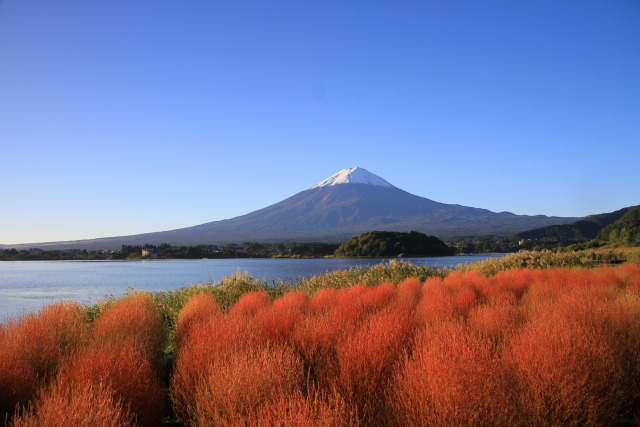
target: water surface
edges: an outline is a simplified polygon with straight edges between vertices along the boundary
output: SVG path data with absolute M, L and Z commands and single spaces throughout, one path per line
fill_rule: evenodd
M 219 280 L 238 271 L 249 273 L 253 278 L 268 281 L 279 279 L 287 281 L 335 270 L 372 265 L 386 261 L 381 258 L 362 259 L 344 258 L 324 258 L 320 259 L 231 259 L 112 261 L 0 261 L 0 322 L 7 317 L 38 310 L 48 303 L 61 300 L 70 300 L 86 303 L 91 303 L 110 294 L 121 295 L 130 287 L 137 290 L 154 291 L 167 291 L 194 284 Z M 505 254 L 482 254 L 458 256 L 422 258 L 403 258 L 417 265 L 424 265 L 432 267 L 451 267 L 461 263 L 473 262 L 493 257 L 499 257 Z

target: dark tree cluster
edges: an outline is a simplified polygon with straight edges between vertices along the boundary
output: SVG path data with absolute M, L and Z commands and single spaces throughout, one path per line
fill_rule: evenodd
M 334 255 L 341 257 L 364 257 L 439 256 L 453 255 L 456 251 L 447 245 L 441 240 L 434 236 L 429 236 L 415 231 L 407 232 L 371 231 L 354 238 L 340 245 Z
M 73 249 L 67 250 L 44 250 L 35 248 L 27 249 L 21 249 L 9 248 L 0 250 L 0 260 L 16 261 L 25 260 L 101 260 L 108 259 L 111 251 L 99 250 Z

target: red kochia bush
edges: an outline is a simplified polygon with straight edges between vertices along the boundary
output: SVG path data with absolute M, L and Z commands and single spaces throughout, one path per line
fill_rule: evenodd
M 159 363 L 162 352 L 164 337 L 164 330 L 161 316 L 153 303 L 151 296 L 147 293 L 136 293 L 115 302 L 101 313 L 94 323 L 94 345 L 100 346 L 119 345 L 131 345 L 139 349 L 142 355 L 155 364 Z
M 415 308 L 421 297 L 422 285 L 419 279 L 415 277 L 411 277 L 406 279 L 402 281 L 397 285 L 396 294 L 396 300 L 401 303 L 411 308 Z
M 190 418 L 195 412 L 195 392 L 196 386 L 202 375 L 217 358 L 224 357 L 237 349 L 257 344 L 259 337 L 254 329 L 243 316 L 213 316 L 201 322 L 193 324 L 178 350 L 176 361 L 171 381 L 171 397 L 176 413 L 185 418 Z
M 130 409 L 138 424 L 150 426 L 158 425 L 167 413 L 166 402 L 161 383 L 158 379 L 155 369 L 139 348 L 130 344 L 121 344 L 117 345 L 91 346 L 79 352 L 67 360 L 61 368 L 58 380 L 58 389 L 71 393 L 79 387 L 84 387 L 89 384 L 95 387 L 101 384 L 107 384 L 113 392 L 113 398 L 115 402 L 121 402 L 125 408 Z
M 269 306 L 270 300 L 267 291 L 262 290 L 244 293 L 229 311 L 229 316 L 250 317 L 254 316 L 258 311 Z
M 567 424 L 586 425 L 615 424 L 622 421 L 633 397 L 629 395 L 628 383 L 629 373 L 622 362 L 625 358 L 623 349 L 613 326 L 602 318 L 605 302 L 586 290 L 571 292 L 556 300 L 539 307 L 535 315 L 523 329 L 511 342 L 508 352 L 524 393 L 522 397 L 523 404 L 533 416 L 532 421 L 539 425 L 563 425 Z
M 201 293 L 192 296 L 183 307 L 179 313 L 177 318 L 175 336 L 175 340 L 178 347 L 192 325 L 206 320 L 212 317 L 221 317 L 222 313 L 213 296 L 207 293 Z
M 61 302 L 49 305 L 39 312 L 26 315 L 16 323 L 9 325 L 6 331 L 13 347 L 33 368 L 40 379 L 45 379 L 54 374 L 62 359 L 87 340 L 88 320 L 85 313 L 74 303 Z
M 337 291 L 321 291 L 309 301 L 309 314 L 297 323 L 291 334 L 291 343 L 302 356 L 309 374 L 319 383 L 321 388 L 333 387 L 339 374 L 338 357 L 336 351 L 337 344 L 357 328 L 360 322 L 372 313 L 384 307 L 392 298 L 394 294 L 393 284 L 383 284 L 379 286 L 369 288 L 360 284 L 348 289 Z
M 282 399 L 302 389 L 305 377 L 302 362 L 290 347 L 267 344 L 259 347 L 250 347 L 233 351 L 224 357 L 216 357 L 203 372 L 193 391 L 195 399 L 193 411 L 188 418 L 195 425 L 226 425 L 239 423 L 253 413 L 257 412 L 266 402 Z
M 380 390 L 386 389 L 395 364 L 411 338 L 415 323 L 413 313 L 407 305 L 402 303 L 396 303 L 376 313 L 367 319 L 357 331 L 345 337 L 344 341 L 339 343 L 336 348 L 339 366 L 339 373 L 336 379 L 336 384 L 349 405 L 356 409 L 362 422 L 366 424 L 383 425 L 385 421 L 384 401 L 379 394 Z
M 288 342 L 289 337 L 295 326 L 302 318 L 306 310 L 308 299 L 307 295 L 303 292 L 299 291 L 290 291 L 274 301 L 272 305 L 258 312 L 254 320 L 257 329 L 265 338 L 275 342 Z
M 503 292 L 494 294 L 490 297 L 487 303 L 474 307 L 469 313 L 467 321 L 469 326 L 474 330 L 482 335 L 491 339 L 496 344 L 501 343 L 504 338 L 509 336 L 515 332 L 522 324 L 524 320 L 524 315 L 518 307 L 516 297 L 512 292 Z
M 32 407 L 21 416 L 14 419 L 13 427 L 38 427 L 69 426 L 92 427 L 120 427 L 134 424 L 134 418 L 123 403 L 114 397 L 114 392 L 108 385 L 101 383 L 86 383 L 72 388 L 62 387 L 58 384 L 54 384 L 43 392 Z
M 310 298 L 308 306 L 311 313 L 316 314 L 330 310 L 334 308 L 338 299 L 339 291 L 333 288 L 322 288 L 317 292 Z
M 452 294 L 451 290 L 443 285 L 442 279 L 435 277 L 431 277 L 426 280 L 422 288 L 421 296 L 416 309 L 417 318 L 423 323 L 428 324 L 439 322 L 443 320 L 455 318 L 458 314 L 452 298 Z
M 500 360 L 492 353 L 490 343 L 472 334 L 461 320 L 443 320 L 425 329 L 417 340 L 412 354 L 407 354 L 386 396 L 389 408 L 389 424 L 401 426 L 416 425 L 441 426 L 466 425 L 517 425 L 525 419 L 518 419 L 519 411 L 512 396 L 513 390 L 509 376 Z
M 13 415 L 16 405 L 20 403 L 25 404 L 35 394 L 36 388 L 36 376 L 33 368 L 26 358 L 22 357 L 15 344 L 7 332 L 5 332 L 4 327 L 0 327 L 0 420 L 4 421 L 6 417 L 10 418 Z
M 392 299 L 395 293 L 395 287 L 393 283 L 390 283 L 382 283 L 376 286 L 370 287 L 366 289 L 366 292 L 362 293 L 359 299 L 365 311 L 370 312 L 376 311 L 386 306 Z
M 288 396 L 281 396 L 266 403 L 255 413 L 250 415 L 246 422 L 246 426 L 265 427 L 277 426 L 284 427 L 299 427 L 303 426 L 316 427 L 348 427 L 357 425 L 357 416 L 341 397 L 335 393 L 331 393 L 328 397 L 313 390 L 306 395 L 299 391 L 297 391 Z
M 49 305 L 39 312 L 27 315 L 15 321 L 11 321 L 0 328 L 0 416 L 3 420 L 6 414 L 12 414 L 17 403 L 25 404 L 34 394 L 39 384 L 46 383 L 56 371 L 63 359 L 87 340 L 88 322 L 86 316 L 75 303 L 66 303 L 62 302 Z
M 335 347 L 341 336 L 354 328 L 353 323 L 344 322 L 336 311 L 327 311 L 317 315 L 309 315 L 298 322 L 291 334 L 291 340 L 292 344 L 302 357 L 311 378 L 319 383 L 321 387 L 328 387 L 333 384 L 338 372 L 338 365 Z

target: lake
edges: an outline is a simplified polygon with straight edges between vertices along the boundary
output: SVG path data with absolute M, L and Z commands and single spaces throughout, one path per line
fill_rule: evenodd
M 61 300 L 91 303 L 110 294 L 122 295 L 129 286 L 137 290 L 154 291 L 166 291 L 204 282 L 218 281 L 224 277 L 239 271 L 249 273 L 253 278 L 268 281 L 279 279 L 287 281 L 335 270 L 372 265 L 385 261 L 385 259 L 322 258 L 318 259 L 227 259 L 173 260 L 111 261 L 0 261 L 0 321 L 27 312 L 38 310 L 48 303 Z M 415 264 L 436 267 L 452 267 L 458 264 L 479 261 L 484 259 L 504 256 L 504 254 L 480 254 L 422 258 L 402 258 Z

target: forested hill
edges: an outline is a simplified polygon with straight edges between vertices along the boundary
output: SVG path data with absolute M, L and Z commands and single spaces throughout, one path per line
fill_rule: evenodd
M 596 239 L 607 243 L 618 243 L 640 245 L 640 206 L 628 208 L 627 212 L 620 218 L 612 224 L 604 227 L 598 234 Z
M 387 257 L 410 256 L 440 256 L 453 255 L 455 251 L 449 247 L 441 240 L 434 236 L 430 236 L 414 231 L 406 232 L 372 231 L 363 234 L 359 237 L 355 237 L 339 246 L 334 255 L 340 257 Z
M 519 240 L 530 240 L 552 242 L 562 245 L 584 242 L 594 239 L 603 228 L 614 223 L 635 207 L 631 206 L 613 212 L 594 215 L 589 216 L 569 224 L 561 224 L 542 227 L 518 233 L 514 236 Z

